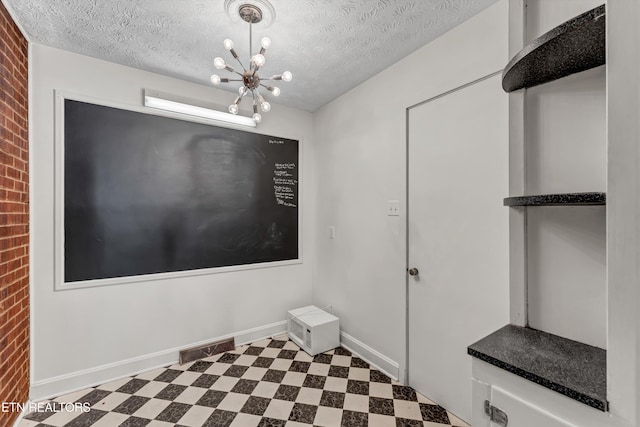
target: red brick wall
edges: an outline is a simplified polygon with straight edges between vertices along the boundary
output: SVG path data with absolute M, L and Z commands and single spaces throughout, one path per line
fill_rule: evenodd
M 28 400 L 29 388 L 29 262 L 28 133 L 28 49 L 27 42 L 4 7 L 0 2 L 0 402 L 15 402 L 24 403 Z M 0 412 L 0 427 L 11 427 L 18 413 L 4 413 Z

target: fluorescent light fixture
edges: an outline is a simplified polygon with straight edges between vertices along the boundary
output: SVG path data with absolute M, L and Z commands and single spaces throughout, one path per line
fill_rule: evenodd
M 252 127 L 256 127 L 256 123 L 253 118 L 231 114 L 206 108 L 196 106 L 147 95 L 144 96 L 144 105 L 148 107 L 181 114 L 223 122 Z

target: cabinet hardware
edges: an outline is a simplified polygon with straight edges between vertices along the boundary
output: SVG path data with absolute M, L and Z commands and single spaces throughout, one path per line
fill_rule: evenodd
M 491 421 L 503 427 L 507 427 L 508 423 L 508 417 L 506 413 L 502 410 L 494 406 L 486 399 L 484 402 L 484 410 L 486 415 L 488 415 Z

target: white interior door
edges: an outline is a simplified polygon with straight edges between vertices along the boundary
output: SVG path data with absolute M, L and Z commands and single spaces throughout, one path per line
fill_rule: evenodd
M 467 346 L 508 323 L 508 209 L 501 203 L 508 194 L 508 97 L 499 86 L 502 78 L 498 75 L 475 83 L 411 109 L 409 113 L 408 170 L 408 267 L 418 269 L 418 275 L 408 276 L 408 379 L 411 386 L 466 421 L 471 420 L 471 361 L 466 351 Z

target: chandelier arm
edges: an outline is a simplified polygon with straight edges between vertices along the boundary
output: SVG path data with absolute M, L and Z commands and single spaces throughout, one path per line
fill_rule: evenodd
M 237 53 L 234 48 L 232 48 L 228 50 L 231 54 L 238 62 L 242 68 L 245 73 L 247 71 Z

